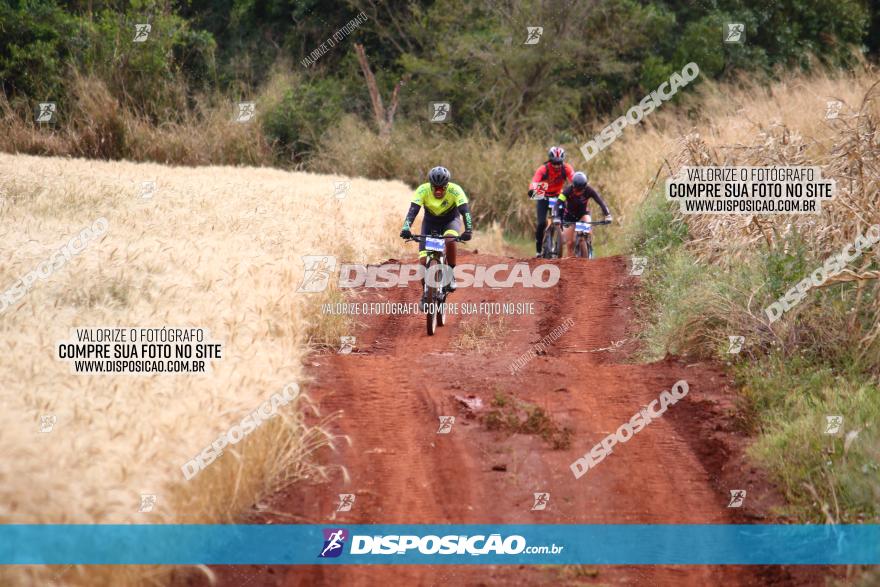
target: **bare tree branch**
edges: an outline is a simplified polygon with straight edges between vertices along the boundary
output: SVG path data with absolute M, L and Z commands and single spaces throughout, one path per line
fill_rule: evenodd
M 382 99 L 377 86 L 376 81 L 367 59 L 363 45 L 356 43 L 354 45 L 359 63 L 367 85 L 371 100 L 377 125 L 381 131 L 385 125 L 386 120 L 386 114 Z

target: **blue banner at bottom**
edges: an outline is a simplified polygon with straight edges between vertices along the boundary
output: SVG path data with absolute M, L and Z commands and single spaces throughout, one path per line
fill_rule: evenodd
M 0 564 L 161 564 L 265 564 L 288 565 L 319 564 L 621 564 L 748 565 L 807 564 L 811 565 L 880 564 L 880 525 L 433 525 L 337 525 L 0 525 Z

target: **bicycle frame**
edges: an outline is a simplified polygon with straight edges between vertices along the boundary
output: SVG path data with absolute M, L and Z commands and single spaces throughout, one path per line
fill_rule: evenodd
M 592 236 L 591 226 L 596 225 L 605 225 L 611 223 L 606 220 L 600 221 L 588 221 L 566 222 L 561 223 L 563 228 L 574 226 L 575 230 L 573 246 L 573 250 L 576 257 L 585 257 L 591 259 L 593 258 Z M 586 254 L 582 254 L 582 241 L 586 246 Z
M 423 299 L 428 300 L 425 308 L 427 333 L 430 336 L 434 334 L 437 326 L 445 326 L 445 315 L 443 307 L 447 293 L 445 285 L 438 287 L 428 284 L 427 274 L 423 282 Z M 441 273 L 445 273 L 447 266 L 446 257 L 446 246 L 445 241 L 451 240 L 461 242 L 460 236 L 442 236 L 435 233 L 431 235 L 415 235 L 405 240 L 418 242 L 425 241 L 426 245 L 426 269 L 430 268 L 433 261 L 441 266 Z M 441 251 L 427 247 L 437 245 L 437 241 L 444 241 Z

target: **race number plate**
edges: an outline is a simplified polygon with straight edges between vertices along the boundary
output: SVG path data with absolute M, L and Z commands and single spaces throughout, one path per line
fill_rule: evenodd
M 591 225 L 585 222 L 577 222 L 576 225 L 576 231 L 579 232 L 587 232 L 587 233 L 591 231 Z
M 558 198 L 554 197 L 550 197 L 549 199 L 548 197 L 548 204 L 550 208 L 554 208 L 558 202 Z
M 444 252 L 445 240 L 438 238 L 433 238 L 427 237 L 425 242 L 426 248 L 428 251 Z

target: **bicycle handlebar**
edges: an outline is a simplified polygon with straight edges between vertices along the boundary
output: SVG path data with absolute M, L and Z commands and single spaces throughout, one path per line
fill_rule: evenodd
M 604 225 L 611 224 L 611 221 L 605 220 L 600 221 L 579 222 L 570 222 L 564 221 L 562 222 L 563 226 L 573 226 L 577 224 L 600 225 Z
M 427 238 L 432 238 L 448 240 L 454 240 L 458 242 L 467 242 L 461 240 L 461 236 L 455 236 L 449 235 L 445 236 L 423 235 L 413 235 L 409 238 L 404 238 L 403 241 L 414 241 L 418 242 Z

